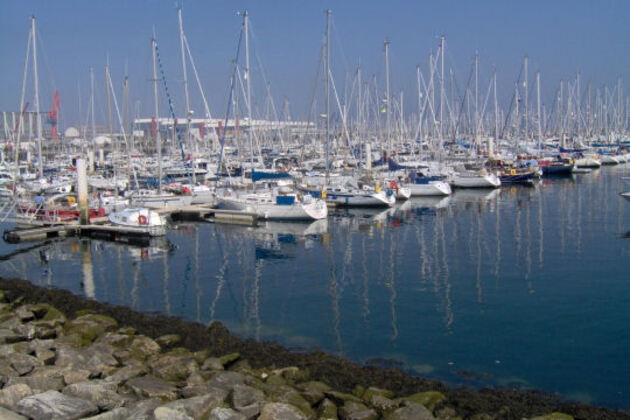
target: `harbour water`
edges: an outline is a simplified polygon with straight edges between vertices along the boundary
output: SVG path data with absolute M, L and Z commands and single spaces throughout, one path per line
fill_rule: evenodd
M 361 362 L 389 364 L 457 386 L 502 386 L 543 389 L 571 399 L 616 408 L 630 409 L 630 220 L 630 203 L 618 195 L 625 188 L 620 177 L 630 175 L 628 163 L 566 178 L 544 179 L 533 187 L 503 187 L 497 190 L 459 190 L 447 198 L 412 199 L 387 210 L 333 210 L 327 220 L 310 223 L 263 223 L 258 227 L 197 223 L 180 223 L 146 249 L 79 237 L 42 243 L 1 244 L 0 276 L 25 278 L 38 285 L 61 288 L 102 301 L 146 312 L 164 313 L 203 323 L 221 321 L 235 334 L 260 340 L 275 340 L 298 351 L 318 348 Z

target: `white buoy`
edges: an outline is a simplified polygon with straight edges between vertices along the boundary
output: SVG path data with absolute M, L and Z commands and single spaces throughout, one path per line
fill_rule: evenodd
M 77 181 L 78 185 L 77 188 L 78 194 L 79 216 L 79 221 L 81 225 L 85 225 L 89 223 L 88 206 L 88 189 L 86 169 L 86 164 L 84 159 L 77 159 L 76 163 L 77 171 Z
M 101 147 L 98 152 L 99 152 L 98 155 L 99 156 L 98 160 L 99 166 L 103 166 L 104 164 L 104 151 Z

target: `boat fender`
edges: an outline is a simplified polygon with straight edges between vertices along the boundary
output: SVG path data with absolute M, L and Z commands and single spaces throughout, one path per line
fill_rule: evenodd
M 139 215 L 138 218 L 138 223 L 142 225 L 146 225 L 148 221 L 147 222 L 147 217 L 144 215 Z
M 375 192 L 378 193 L 381 191 L 381 187 L 378 185 L 376 185 L 375 188 Z
M 515 169 L 511 169 L 510 171 L 510 175 L 516 175 L 516 171 Z

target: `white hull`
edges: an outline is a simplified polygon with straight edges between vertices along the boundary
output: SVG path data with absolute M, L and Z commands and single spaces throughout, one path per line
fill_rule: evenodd
M 500 187 L 501 183 L 500 179 L 496 175 L 492 174 L 455 174 L 451 182 L 453 186 L 460 188 L 496 188 Z
M 576 167 L 581 168 L 597 168 L 601 167 L 601 162 L 597 159 L 590 157 L 583 157 L 585 158 L 580 158 L 575 160 L 574 162 Z
M 607 155 L 601 155 L 601 164 L 604 165 L 615 165 L 620 163 L 619 159 L 615 156 Z
M 108 220 L 114 225 L 127 227 L 146 231 L 151 236 L 162 236 L 166 234 L 166 230 L 167 224 L 165 219 L 157 213 L 147 208 L 128 208 L 120 211 L 111 213 L 108 217 Z
M 389 195 L 383 191 L 375 192 L 356 190 L 357 191 L 351 190 L 335 188 L 327 188 L 326 202 L 334 204 L 338 206 L 355 207 L 390 207 L 394 205 L 396 201 L 396 197 L 393 193 Z
M 218 204 L 219 208 L 253 212 L 260 218 L 266 220 L 318 220 L 326 218 L 328 214 L 328 210 L 325 202 L 320 199 L 315 199 L 309 196 L 305 196 L 302 200 L 296 199 L 292 204 L 279 204 L 276 198 L 270 194 L 262 193 L 258 194 L 253 193 L 237 195 L 218 197 Z
M 432 181 L 425 184 L 408 184 L 412 197 L 429 196 L 446 196 L 451 194 L 452 190 L 450 186 L 447 182 L 441 181 Z

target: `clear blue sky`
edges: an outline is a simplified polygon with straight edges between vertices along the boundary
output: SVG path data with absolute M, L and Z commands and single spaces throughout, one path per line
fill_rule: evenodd
M 560 79 L 572 79 L 580 72 L 584 88 L 590 80 L 594 87 L 614 86 L 619 76 L 623 77 L 626 92 L 630 92 L 630 1 L 626 0 L 440 1 L 365 0 L 361 1 L 278 0 L 232 1 L 187 0 L 183 5 L 184 27 L 213 115 L 224 116 L 230 63 L 234 54 L 241 21 L 236 11 L 248 9 L 253 32 L 253 46 L 263 65 L 277 105 L 281 109 L 284 96 L 289 98 L 294 119 L 304 118 L 309 108 L 325 25 L 324 9 L 330 8 L 333 13 L 333 44 L 332 65 L 339 90 L 361 62 L 365 77 L 375 76 L 384 84 L 383 40 L 390 39 L 392 93 L 404 89 L 410 107 L 415 93 L 415 69 L 418 64 L 426 71 L 429 51 L 436 51 L 440 35 L 445 35 L 447 44 L 446 64 L 454 69 L 458 85 L 462 89 L 466 84 L 475 51 L 480 53 L 480 90 L 484 93 L 494 64 L 498 68 L 500 96 L 504 103 L 510 99 L 524 56 L 528 54 L 531 86 L 537 69 L 541 71 L 545 101 L 549 106 Z M 130 79 L 132 103 L 138 100 L 142 116 L 150 116 L 152 107 L 150 37 L 155 26 L 170 90 L 175 98 L 178 116 L 183 114 L 182 76 L 175 2 L 167 0 L 42 0 L 24 1 L 2 0 L 0 19 L 0 110 L 18 110 L 30 14 L 38 18 L 40 86 L 42 109 L 50 108 L 54 87 L 60 91 L 64 126 L 84 123 L 89 91 L 89 67 L 95 68 L 97 80 L 97 123 L 104 123 L 105 97 L 103 71 L 108 55 L 119 102 L 122 102 L 122 80 L 126 68 Z M 201 115 L 200 97 L 189 66 L 189 77 L 192 106 Z M 264 101 L 259 82 L 255 101 L 260 107 Z

